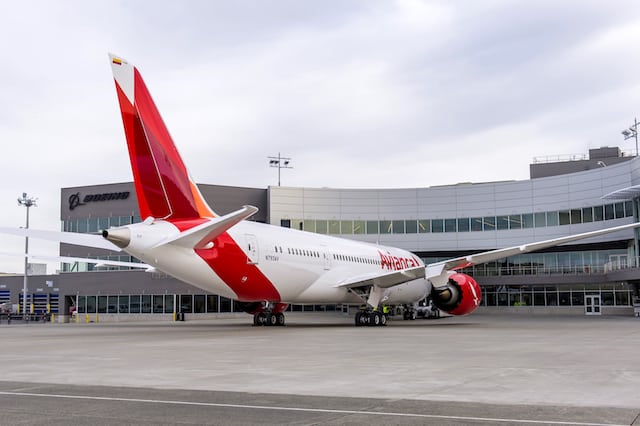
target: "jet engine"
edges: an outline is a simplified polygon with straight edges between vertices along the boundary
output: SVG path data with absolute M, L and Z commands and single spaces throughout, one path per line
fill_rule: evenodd
M 481 301 L 482 294 L 479 286 L 473 278 L 465 274 L 459 273 L 451 274 L 446 285 L 438 288 L 433 287 L 431 293 L 432 300 L 435 306 L 441 310 L 453 315 L 465 315 L 470 313 L 476 309 Z

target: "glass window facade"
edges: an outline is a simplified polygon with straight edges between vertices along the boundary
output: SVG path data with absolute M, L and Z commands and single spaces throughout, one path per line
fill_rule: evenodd
M 166 294 L 162 295 L 77 295 L 77 314 L 111 313 L 116 314 L 142 314 L 145 309 L 140 307 L 140 301 L 145 300 L 145 296 L 155 304 L 148 314 L 153 315 L 174 314 L 174 297 L 178 302 L 184 302 L 181 312 L 190 314 L 223 313 L 244 312 L 242 303 L 214 294 Z M 292 304 L 287 307 L 286 311 L 333 312 L 337 310 L 336 305 L 308 305 Z M 101 304 L 100 300 L 104 300 L 105 312 L 96 312 L 96 307 Z M 118 302 L 118 307 L 111 307 L 107 305 L 107 301 Z M 175 312 L 180 312 L 177 308 Z
M 619 285 L 614 289 L 606 289 L 607 285 L 586 288 L 582 285 L 566 285 L 539 287 L 512 286 L 483 287 L 482 306 L 522 306 L 545 307 L 577 307 L 584 308 L 586 294 L 597 294 L 601 296 L 601 306 L 629 307 L 633 290 L 625 285 Z
M 500 231 L 576 224 L 633 217 L 633 205 L 630 201 L 610 204 L 566 210 L 479 217 L 412 219 L 354 221 L 348 220 L 339 221 L 335 220 L 328 220 L 328 233 L 345 235 L 358 234 L 403 234 L 455 232 Z M 309 231 L 327 234 L 327 220 L 304 220 L 304 229 Z M 82 227 L 81 222 L 65 223 L 66 228 Z M 292 222 L 303 222 L 295 218 Z

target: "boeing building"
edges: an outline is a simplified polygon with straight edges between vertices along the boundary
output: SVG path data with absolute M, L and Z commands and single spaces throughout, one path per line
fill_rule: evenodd
M 251 219 L 276 225 L 398 247 L 414 252 L 427 263 L 477 252 L 501 248 L 631 223 L 638 220 L 640 192 L 640 158 L 625 155 L 617 148 L 604 147 L 590 150 L 589 155 L 537 160 L 530 165 L 530 180 L 480 183 L 460 183 L 435 187 L 391 189 L 347 189 L 290 187 L 246 188 L 199 184 L 200 191 L 217 213 L 224 214 L 252 204 L 261 210 Z M 637 231 L 627 230 L 537 252 L 515 256 L 475 266 L 464 271 L 475 278 L 484 291 L 480 312 L 509 312 L 590 315 L 634 315 L 634 303 L 640 304 L 639 244 Z M 199 289 L 160 273 L 120 268 L 100 268 L 80 261 L 73 264 L 64 264 L 56 275 L 29 275 L 28 305 L 32 312 L 49 312 L 57 315 L 57 321 L 68 321 L 73 311 L 77 320 L 106 321 L 145 319 L 174 319 L 181 316 L 206 318 L 243 311 L 235 301 Z M 97 233 L 104 229 L 140 221 L 133 182 L 61 189 L 60 217 L 64 232 Z M 90 257 L 131 262 L 137 260 L 117 253 L 61 243 L 60 256 Z M 23 276 L 1 276 L 0 281 L 0 303 L 22 304 Z M 349 310 L 347 306 L 321 305 L 294 305 L 287 309 L 295 311 Z

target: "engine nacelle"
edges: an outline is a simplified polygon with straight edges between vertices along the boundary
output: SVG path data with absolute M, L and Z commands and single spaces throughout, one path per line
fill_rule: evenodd
M 476 309 L 480 304 L 482 295 L 480 287 L 474 279 L 466 274 L 458 273 L 451 274 L 446 286 L 438 288 L 432 288 L 431 297 L 435 306 L 441 310 L 453 315 L 465 315 L 470 313 Z

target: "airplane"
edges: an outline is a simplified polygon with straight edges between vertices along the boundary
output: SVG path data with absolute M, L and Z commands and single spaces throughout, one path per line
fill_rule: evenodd
M 246 205 L 229 214 L 219 216 L 207 203 L 192 179 L 137 68 L 118 56 L 109 54 L 127 143 L 140 215 L 142 222 L 103 230 L 100 235 L 21 229 L 0 228 L 1 232 L 126 252 L 145 263 L 116 262 L 120 266 L 158 270 L 201 289 L 242 302 L 246 312 L 253 315 L 253 325 L 284 326 L 284 312 L 289 304 L 345 304 L 361 306 L 354 317 L 354 326 L 385 326 L 387 319 L 381 309 L 383 305 L 404 305 L 403 318 L 414 319 L 418 302 L 429 296 L 437 308 L 452 315 L 467 315 L 481 304 L 481 288 L 471 276 L 458 272 L 462 268 L 515 255 L 640 226 L 635 223 L 460 257 L 426 265 L 418 256 L 406 250 L 260 223 L 247 220 L 259 209 Z M 116 263 L 103 260 L 81 259 L 86 262 L 105 264 Z

